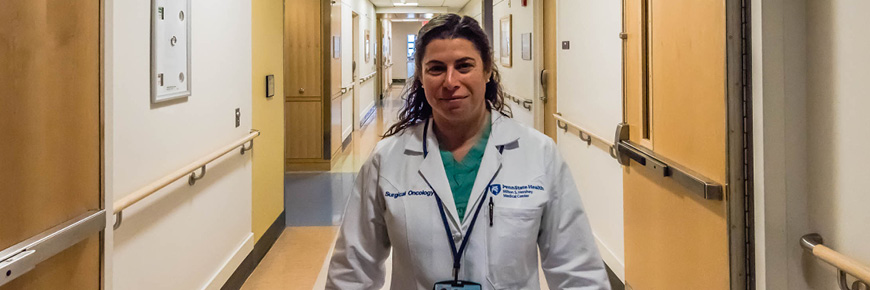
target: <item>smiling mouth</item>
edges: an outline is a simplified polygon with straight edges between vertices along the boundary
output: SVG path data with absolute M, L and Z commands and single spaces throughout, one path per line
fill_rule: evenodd
M 445 101 L 449 101 L 463 99 L 469 97 L 467 96 L 463 96 L 461 97 L 452 97 L 442 98 L 439 100 Z

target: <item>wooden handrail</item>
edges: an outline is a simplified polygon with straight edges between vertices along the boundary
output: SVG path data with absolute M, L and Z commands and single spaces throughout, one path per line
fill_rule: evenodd
M 817 234 L 807 234 L 801 238 L 801 245 L 808 251 L 821 260 L 858 279 L 866 283 L 870 283 L 870 267 L 861 263 L 826 246 L 823 243 L 822 237 Z
M 203 167 L 214 160 L 239 147 L 259 136 L 260 132 L 256 130 L 252 130 L 252 132 L 243 138 L 236 141 L 200 159 L 189 164 L 184 167 L 173 172 L 126 196 L 115 202 L 113 212 L 117 214 L 139 201 L 149 196 L 157 191 Z
M 613 148 L 614 144 L 613 142 L 607 139 L 601 137 L 571 122 L 566 119 L 559 113 L 552 114 L 557 121 L 557 127 L 558 126 L 563 129 L 567 130 L 567 127 L 571 127 L 580 132 L 580 134 L 586 135 L 597 141 L 606 145 Z M 562 127 L 558 122 L 566 123 L 566 127 Z
M 870 284 L 870 267 L 864 265 L 857 261 L 823 245 L 816 245 L 812 250 L 812 254 L 823 261 L 835 267 L 840 269 L 857 278 Z

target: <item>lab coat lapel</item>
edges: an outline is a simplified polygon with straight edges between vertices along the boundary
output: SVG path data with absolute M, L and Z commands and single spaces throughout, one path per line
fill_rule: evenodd
M 468 206 L 463 219 L 463 230 L 468 227 L 474 213 L 477 209 L 479 203 L 486 199 L 480 197 L 489 192 L 487 186 L 496 176 L 501 169 L 502 159 L 501 154 L 495 145 L 492 144 L 492 136 L 490 136 L 482 158 L 476 179 L 472 188 Z
M 443 163 L 441 158 L 437 140 L 430 126 L 426 140 L 421 140 L 427 144 L 428 153 L 422 162 L 419 171 L 421 175 L 431 188 L 438 196 L 442 200 L 443 206 L 449 219 L 453 225 L 453 229 L 459 229 L 459 220 L 455 203 Z
M 470 202 L 464 218 L 463 229 L 469 225 L 469 222 L 480 201 L 485 201 L 481 196 L 489 192 L 487 185 L 497 177 L 502 168 L 503 150 L 498 150 L 508 144 L 517 144 L 519 129 L 513 121 L 497 112 L 493 111 L 491 114 L 491 130 L 477 176 L 471 192 Z

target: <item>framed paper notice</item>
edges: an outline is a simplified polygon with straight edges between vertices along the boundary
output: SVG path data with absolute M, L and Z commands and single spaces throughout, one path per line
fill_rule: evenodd
M 336 59 L 340 58 L 341 54 L 341 40 L 340 36 L 332 36 L 332 58 Z
M 168 0 L 151 0 L 151 7 L 151 85 L 151 103 L 157 103 L 174 99 L 187 97 L 191 95 L 191 54 L 190 31 L 190 4 L 189 0 L 172 1 Z
M 370 48 L 370 34 L 369 30 L 365 30 L 365 62 L 367 63 L 369 62 L 371 53 Z
M 500 42 L 499 51 L 500 61 L 503 67 L 512 67 L 512 16 L 509 14 L 500 19 Z
M 532 50 L 531 52 L 532 46 L 532 40 L 531 33 L 523 33 L 525 34 L 521 34 L 521 58 L 524 60 L 532 60 Z

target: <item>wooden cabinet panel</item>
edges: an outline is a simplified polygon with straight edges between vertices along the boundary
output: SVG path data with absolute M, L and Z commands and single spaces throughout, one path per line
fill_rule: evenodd
M 323 158 L 322 117 L 322 106 L 320 101 L 305 101 L 299 102 L 289 101 L 285 103 L 285 119 L 286 141 L 285 154 L 287 159 L 314 159 Z
M 322 69 L 321 0 L 296 0 L 285 2 L 285 29 L 284 50 L 285 61 L 284 65 L 285 71 L 285 95 L 289 97 L 302 97 L 322 96 Z

